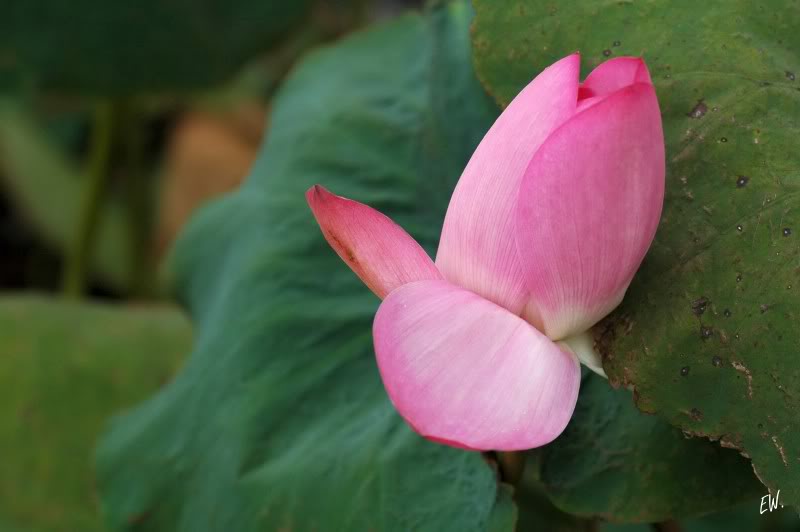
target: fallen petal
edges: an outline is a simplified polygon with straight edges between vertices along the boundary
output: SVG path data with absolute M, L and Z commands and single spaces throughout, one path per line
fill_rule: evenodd
M 332 194 L 320 185 L 315 185 L 306 194 L 308 203 L 328 243 L 358 276 L 378 297 L 383 298 L 393 290 L 407 283 L 420 280 L 441 279 L 441 275 L 432 261 L 418 243 L 399 226 L 383 214 L 363 204 Z
M 375 319 L 373 330 L 377 360 L 386 390 L 397 410 L 416 431 L 427 438 L 459 447 L 477 450 L 517 450 L 533 448 L 548 443 L 563 431 L 574 410 L 580 381 L 580 369 L 575 357 L 555 344 L 516 315 L 475 294 L 444 281 L 423 281 L 408 284 L 392 292 L 381 305 Z

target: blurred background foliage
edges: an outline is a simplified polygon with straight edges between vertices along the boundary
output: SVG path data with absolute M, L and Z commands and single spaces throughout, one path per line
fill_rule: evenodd
M 44 0 L 4 2 L 0 19 L 0 267 L 0 370 L 4 424 L 0 425 L 0 530 L 24 532 L 104 530 L 92 464 L 93 447 L 109 416 L 142 400 L 169 381 L 191 348 L 191 331 L 183 311 L 170 304 L 158 268 L 176 236 L 194 211 L 209 200 L 236 188 L 247 174 L 268 127 L 272 95 L 295 62 L 308 51 L 420 3 L 413 1 L 308 0 L 293 2 L 239 0 L 206 2 L 159 1 L 111 3 L 90 0 L 74 3 Z
M 644 55 L 651 66 L 665 113 L 668 161 L 667 232 L 661 231 L 645 275 L 655 276 L 676 249 L 711 248 L 722 225 L 740 222 L 737 209 L 753 211 L 794 183 L 796 155 L 781 156 L 793 129 L 773 115 L 798 116 L 793 75 L 798 70 L 796 38 L 782 33 L 800 20 L 797 2 L 773 0 L 769 12 L 737 2 L 715 4 L 711 18 L 698 17 L 695 2 L 609 3 L 475 0 L 476 22 L 469 2 L 397 0 L 189 1 L 8 0 L 0 17 L 0 379 L 4 425 L 0 423 L 0 532 L 96 531 L 305 530 L 680 531 L 800 531 L 798 515 L 789 508 L 759 516 L 760 500 L 768 492 L 755 475 L 740 441 L 719 431 L 740 429 L 711 402 L 701 382 L 678 396 L 659 383 L 673 382 L 673 359 L 639 367 L 636 346 L 641 336 L 629 316 L 668 301 L 654 326 L 667 354 L 698 315 L 693 301 L 708 299 L 709 317 L 732 290 L 700 278 L 712 292 L 699 293 L 694 285 L 653 296 L 639 279 L 620 314 L 600 333 L 621 328 L 620 356 L 607 367 L 614 383 L 646 391 L 613 390 L 600 378 L 585 375 L 577 411 L 566 432 L 551 445 L 528 453 L 524 478 L 512 489 L 493 455 L 462 452 L 426 442 L 410 432 L 390 408 L 374 369 L 368 325 L 377 303 L 332 256 L 303 204 L 304 188 L 319 182 L 389 213 L 432 252 L 451 189 L 471 152 L 504 103 L 547 63 L 580 48 L 589 67 L 616 53 Z M 758 167 L 786 170 L 786 180 L 741 203 L 719 200 L 719 184 L 693 182 L 730 163 L 759 181 Z M 781 430 L 791 468 L 756 446 L 771 481 L 796 495 L 794 411 L 789 403 L 766 422 Z M 778 147 L 731 156 L 701 145 L 706 136 Z M 793 213 L 790 192 L 780 211 L 767 211 L 763 229 L 783 226 Z M 758 253 L 773 253 L 776 241 L 766 234 L 764 246 L 732 262 L 759 271 Z M 745 402 L 745 434 L 767 434 Z M 726 348 L 725 362 L 747 360 L 751 352 Z M 782 13 L 774 40 L 764 37 L 774 13 Z M 741 386 L 740 369 L 713 387 Z M 731 305 L 757 302 L 762 292 L 731 298 Z M 696 40 L 714 48 L 707 58 L 694 55 Z M 695 358 L 710 359 L 714 346 L 704 343 Z M 701 404 L 707 419 L 683 419 Z M 724 125 L 737 118 L 746 124 L 732 133 Z M 731 89 L 729 71 L 748 81 Z M 800 391 L 784 383 L 783 395 Z
M 236 186 L 245 176 L 266 128 L 270 97 L 297 58 L 308 50 L 404 7 L 401 2 L 320 1 L 278 2 L 208 2 L 200 6 L 181 1 L 111 4 L 89 0 L 77 5 L 55 1 L 9 2 L 0 21 L 0 168 L 8 243 L 4 243 L 2 287 L 54 290 L 64 283 L 72 293 L 81 292 L 86 284 L 98 295 L 151 297 L 161 292 L 155 272 L 158 262 L 193 209 L 206 200 Z

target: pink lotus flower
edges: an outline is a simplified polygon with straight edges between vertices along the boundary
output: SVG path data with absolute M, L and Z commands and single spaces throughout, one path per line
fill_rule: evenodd
M 435 264 L 408 234 L 380 212 L 315 186 L 308 191 L 307 200 L 328 242 L 370 289 L 383 299 L 372 326 L 377 363 L 388 395 L 401 416 L 423 437 L 458 447 L 479 450 L 521 450 L 547 444 L 562 432 L 574 411 L 580 380 L 578 359 L 602 373 L 588 329 L 620 303 L 655 234 L 663 202 L 665 169 L 663 136 L 657 97 L 643 60 L 624 57 L 605 62 L 579 84 L 580 55 L 574 53 L 546 69 L 516 97 L 485 136 L 469 162 L 450 200 Z

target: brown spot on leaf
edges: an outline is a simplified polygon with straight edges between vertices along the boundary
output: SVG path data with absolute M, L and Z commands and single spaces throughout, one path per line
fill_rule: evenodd
M 694 300 L 691 304 L 691 308 L 693 313 L 698 316 L 702 315 L 705 311 L 710 301 L 707 297 L 703 296 L 699 298 Z
M 771 439 L 778 452 L 785 467 L 788 467 L 788 461 L 783 447 L 780 443 L 777 437 L 773 435 Z
M 684 414 L 688 416 L 693 420 L 698 422 L 703 420 L 703 416 L 702 412 L 698 409 L 696 408 L 692 408 L 692 409 L 688 411 L 684 410 L 680 411 Z
M 743 373 L 746 377 L 748 390 L 747 392 L 748 398 L 752 399 L 753 397 L 752 378 L 753 380 L 752 374 L 748 368 L 738 361 L 734 361 L 731 363 L 735 370 Z
M 687 115 L 691 118 L 698 119 L 702 117 L 706 114 L 708 110 L 707 106 L 701 98 L 697 103 Z

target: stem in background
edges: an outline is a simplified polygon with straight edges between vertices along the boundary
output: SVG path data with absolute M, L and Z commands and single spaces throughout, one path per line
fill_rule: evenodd
M 370 15 L 373 5 L 372 0 L 357 0 L 354 4 L 354 24 L 357 28 L 365 25 L 369 22 Z
M 670 520 L 652 524 L 652 527 L 655 532 L 682 532 L 682 527 L 677 521 L 673 520 Z
M 513 452 L 497 452 L 497 458 L 501 476 L 503 481 L 514 486 L 518 485 L 523 475 L 525 464 L 526 454 L 520 450 Z
M 145 130 L 146 126 L 141 108 L 136 101 L 127 101 L 124 106 L 125 128 L 124 137 L 120 139 L 124 171 L 124 182 L 127 215 L 130 221 L 128 225 L 130 229 L 132 272 L 130 283 L 131 296 L 144 297 L 152 293 L 154 281 L 154 268 L 152 250 L 152 240 L 154 209 L 154 197 L 153 182 L 145 173 L 146 139 Z
M 66 256 L 62 280 L 62 290 L 65 297 L 80 298 L 85 290 L 87 279 L 87 269 L 93 249 L 102 206 L 102 201 L 110 172 L 110 166 L 116 117 L 116 108 L 111 102 L 99 102 L 94 111 L 88 160 L 88 165 L 76 230 Z

